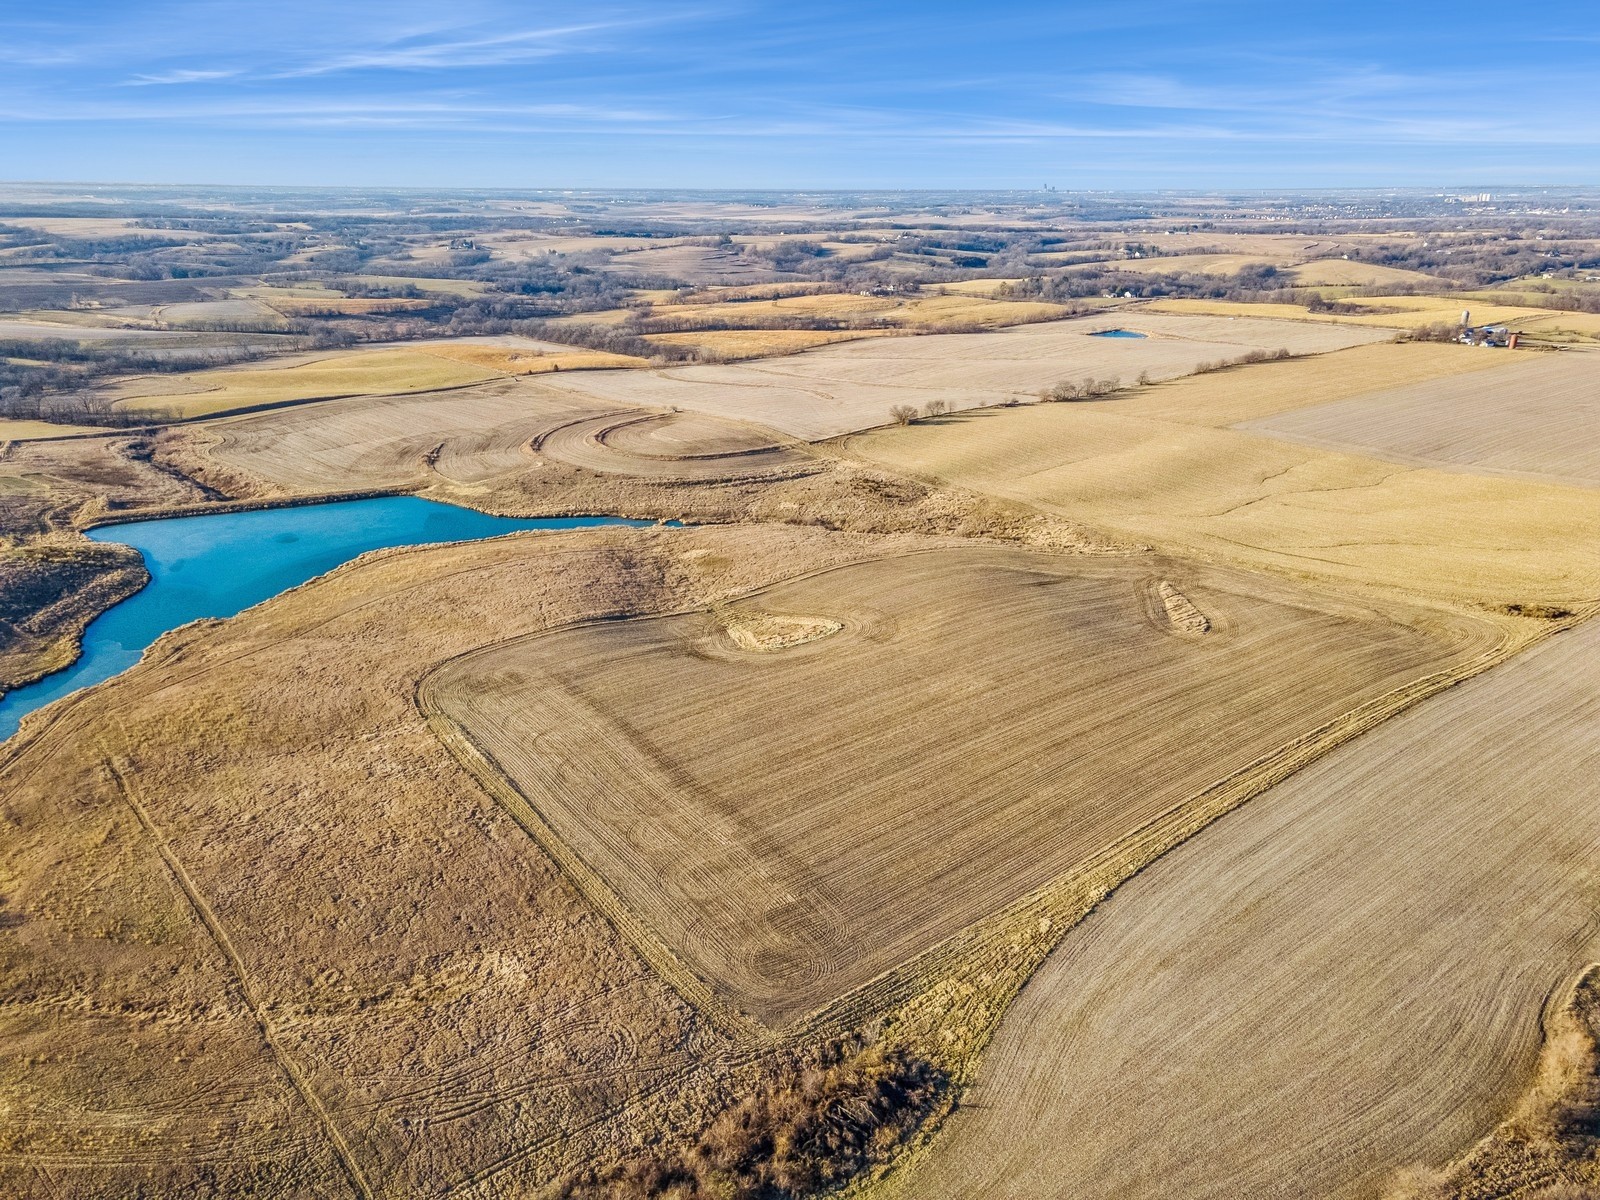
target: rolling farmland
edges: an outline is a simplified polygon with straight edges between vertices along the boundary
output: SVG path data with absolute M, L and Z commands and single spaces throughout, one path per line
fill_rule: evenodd
M 29 1200 L 534 1200 L 1581 1200 L 1547 1183 L 1598 1183 L 1600 985 L 1568 1014 L 1564 987 L 1600 953 L 1600 389 L 1600 191 L 1058 192 L 1017 192 L 645 191 L 0 184 L 0 584 L 0 688 L 156 641 L 123 673 L 70 693 L 93 669 L 8 698 L 0 757 L 0 1195 Z M 470 13 L 459 44 L 408 34 L 309 58 L 298 34 L 273 50 L 327 95 L 391 70 L 417 87 L 392 113 L 278 114 L 315 141 L 361 124 L 374 153 L 405 122 L 433 128 L 468 161 L 474 112 L 426 86 L 431 56 L 482 58 L 474 86 L 633 36 L 622 21 L 525 34 Z M 216 78 L 179 62 L 105 79 L 118 106 L 300 84 L 219 54 Z M 540 114 L 493 102 L 508 129 L 656 124 L 579 98 Z M 1462 311 L 1527 332 L 1516 353 L 1450 342 Z M 486 513 L 629 525 L 510 534 Z M 483 540 L 375 550 L 313 578 L 352 547 L 466 534 Z
M 717 612 L 605 623 L 497 645 L 446 666 L 426 682 L 422 703 L 461 731 L 576 860 L 719 994 L 772 1027 L 800 1017 L 1114 847 L 1121 839 L 1283 744 L 1484 644 L 1486 626 L 1441 624 L 1427 633 L 1297 589 L 1225 572 L 1135 560 L 1067 560 L 977 548 L 869 562 L 781 585 Z M 828 635 L 768 653 L 746 651 L 724 631 L 746 614 L 824 626 Z
M 1046 405 L 971 415 L 963 420 L 876 432 L 850 439 L 845 451 L 881 465 L 1035 505 L 1125 537 L 1247 565 L 1493 607 L 1511 604 L 1579 605 L 1600 593 L 1600 510 L 1590 489 L 1405 466 L 1278 441 L 1255 433 L 1147 417 L 1139 396 L 1125 409 L 1122 401 Z M 1149 406 L 1169 406 L 1201 379 L 1149 391 Z
M 924 1163 L 911 1169 L 893 1194 L 921 1200 L 1064 1197 L 1371 1197 L 1400 1166 L 1448 1160 L 1499 1120 L 1533 1068 L 1545 996 L 1600 951 L 1594 907 L 1600 823 L 1593 782 L 1600 774 L 1600 625 L 1591 622 L 1389 720 L 1213 825 L 1135 877 L 1063 941 L 1008 1013 L 969 1100 Z
M 184 418 L 217 415 L 237 410 L 327 398 L 421 392 L 457 387 L 498 376 L 496 371 L 411 350 L 396 349 L 304 358 L 267 367 L 234 367 L 167 377 L 136 377 L 113 388 L 112 393 L 119 408 L 169 410 Z
M 541 455 L 594 471 L 666 479 L 703 479 L 735 477 L 803 466 L 813 460 L 806 450 L 782 437 L 754 427 L 701 414 L 652 414 L 622 413 L 572 421 L 537 437 L 532 446 Z
M 1268 417 L 1243 426 L 1281 438 L 1406 462 L 1543 478 L 1559 482 L 1600 485 L 1600 352 L 1576 350 L 1529 358 L 1519 356 L 1467 376 L 1437 380 Z
M 327 492 L 415 485 L 437 475 L 459 483 L 475 483 L 529 464 L 526 447 L 535 436 L 573 420 L 597 414 L 597 406 L 530 382 L 503 380 L 464 392 L 353 399 L 287 408 L 211 423 L 195 434 L 207 459 L 287 492 Z
M 1266 317 L 1346 326 L 1413 330 L 1435 325 L 1456 326 L 1463 311 L 1468 311 L 1474 324 L 1503 324 L 1536 338 L 1555 341 L 1592 341 L 1600 337 L 1600 314 L 1530 307 L 1515 303 L 1514 295 L 1503 302 L 1484 301 L 1482 297 L 1404 295 L 1360 298 L 1357 303 L 1380 311 L 1352 314 L 1315 313 L 1298 304 L 1241 302 L 1195 299 L 1164 299 L 1152 301 L 1146 308 L 1150 312 L 1219 317 L 1256 318 Z
M 282 489 L 320 491 L 400 486 L 426 481 L 435 473 L 457 482 L 477 483 L 530 462 L 524 446 L 568 422 L 634 409 L 661 411 L 676 407 L 726 421 L 747 422 L 810 440 L 885 422 L 891 405 L 941 400 L 960 406 L 1005 402 L 1077 373 L 1179 375 L 1198 364 L 1277 344 L 1281 332 L 1293 348 L 1349 345 L 1346 332 L 1275 322 L 1239 322 L 1152 317 L 1139 322 L 1156 335 L 1144 340 L 1096 338 L 1087 334 L 1114 322 L 1043 324 L 983 334 L 882 338 L 761 362 L 711 367 L 540 374 L 536 383 L 492 382 L 443 394 L 356 398 L 229 418 L 206 425 L 199 434 L 206 458 Z M 628 470 L 628 461 L 567 431 L 545 446 L 552 457 L 600 470 Z M 476 363 L 511 351 L 470 343 L 453 352 Z M 660 463 L 633 462 L 640 474 L 668 475 Z M 695 474 L 715 474 L 704 462 Z
M 1143 371 L 1158 379 L 1190 374 L 1200 363 L 1233 359 L 1251 350 L 1319 353 L 1381 340 L 1385 335 L 1370 330 L 1324 327 L 1308 323 L 1175 317 L 1143 313 L 1126 318 L 1129 327 L 1152 335 L 1142 340 L 1092 337 L 1092 333 L 1118 325 L 1109 317 L 1028 325 L 981 334 L 875 338 L 770 361 L 724 366 L 696 366 L 635 373 L 593 372 L 549 380 L 551 386 L 603 406 L 679 407 L 757 423 L 812 441 L 884 423 L 892 406 L 943 401 L 958 409 L 1033 399 L 1039 390 L 1068 377 L 1118 377 L 1129 383 Z

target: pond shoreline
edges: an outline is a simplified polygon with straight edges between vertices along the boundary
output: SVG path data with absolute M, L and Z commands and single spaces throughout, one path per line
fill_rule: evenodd
M 180 510 L 145 510 L 124 518 L 106 515 L 86 524 L 83 533 L 93 543 L 130 546 L 144 562 L 149 577 L 145 584 L 98 613 L 82 628 L 73 660 L 0 696 L 0 740 L 13 736 L 27 717 L 61 698 L 109 679 L 138 662 L 146 650 L 167 633 L 200 620 L 223 620 L 309 582 L 371 552 L 488 539 L 521 532 L 609 527 L 649 527 L 679 523 L 606 514 L 568 514 L 531 517 L 500 516 L 395 490 L 342 496 L 186 506 Z

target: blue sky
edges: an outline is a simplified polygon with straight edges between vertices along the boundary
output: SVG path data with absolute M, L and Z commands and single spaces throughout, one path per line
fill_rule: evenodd
M 505 0 L 279 0 L 275 3 L 0 0 L 0 179 L 481 187 L 1012 188 L 1237 188 L 1600 183 L 1600 34 L 1592 3 L 1553 0 L 1539 5 L 1195 0 L 1028 3 L 512 3 Z

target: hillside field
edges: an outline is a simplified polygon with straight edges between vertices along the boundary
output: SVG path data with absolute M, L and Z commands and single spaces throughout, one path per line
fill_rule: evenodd
M 219 415 L 235 410 L 329 398 L 433 391 L 457 387 L 497 376 L 497 371 L 410 349 L 390 349 L 301 358 L 266 366 L 233 367 L 168 376 L 141 376 L 125 380 L 110 389 L 117 408 L 140 410 L 153 410 L 186 418 Z
M 1288 322 L 1184 317 L 1142 313 L 1119 319 L 1104 316 L 1026 325 L 992 332 L 868 339 L 774 360 L 734 365 L 674 367 L 641 373 L 599 372 L 549 377 L 548 385 L 601 406 L 680 407 L 753 422 L 812 441 L 888 422 L 890 407 L 942 401 L 957 410 L 1035 398 L 1039 391 L 1067 378 L 1117 378 L 1129 384 L 1143 372 L 1158 380 L 1189 374 L 1202 364 L 1235 359 L 1251 351 L 1315 354 L 1386 339 L 1377 331 Z M 1150 335 L 1141 339 L 1092 336 L 1121 324 Z
M 576 419 L 608 410 L 580 398 L 546 389 L 539 381 L 497 378 L 467 391 L 348 399 L 322 404 L 293 406 L 209 423 L 190 434 L 205 459 L 285 493 L 315 493 L 418 485 L 437 475 L 462 483 L 474 483 L 531 464 L 525 448 L 535 436 Z
M 1491 369 L 1393 389 L 1251 421 L 1244 426 L 1280 438 L 1406 462 L 1537 477 L 1571 483 L 1600 486 L 1600 353 L 1576 349 L 1561 353 L 1496 360 Z
M 721 996 L 771 1027 L 793 1021 L 1113 848 L 1123 838 L 1282 745 L 1478 646 L 1481 634 L 1446 625 L 1426 632 L 1266 580 L 1172 563 L 1058 558 L 975 548 L 872 561 L 783 584 L 714 612 L 591 625 L 494 646 L 447 665 L 427 680 L 421 698 L 504 775 L 507 796 L 527 805 L 580 864 Z M 794 643 L 750 650 L 728 632 L 767 623 L 802 631 Z
M 862 435 L 845 442 L 844 451 L 877 464 L 1047 508 L 1120 536 L 1149 541 L 1163 549 L 1361 586 L 1372 585 L 1491 608 L 1511 604 L 1576 605 L 1600 595 L 1600 509 L 1592 489 L 1400 465 L 1273 439 L 1261 434 L 1171 418 L 1178 409 L 1194 414 L 1212 397 L 1230 417 L 1247 407 L 1210 376 L 1160 385 L 1121 400 L 1043 405 L 975 414 Z M 1295 378 L 1299 364 L 1265 364 L 1238 371 L 1239 385 Z M 1302 368 L 1338 376 L 1340 356 L 1333 354 Z M 1272 402 L 1294 406 L 1293 393 Z
M 1501 1119 L 1533 1069 L 1546 997 L 1599 951 L 1593 905 L 1600 818 L 1592 782 L 1600 772 L 1600 625 L 1591 622 L 1395 717 L 1215 823 L 1132 880 L 1060 943 L 1006 1016 L 972 1093 L 929 1156 L 879 1195 L 919 1200 L 1030 1200 L 1045 1193 L 1104 1200 L 1314 1196 L 1335 1200 L 1375 1197 L 1402 1164 L 1443 1164 Z

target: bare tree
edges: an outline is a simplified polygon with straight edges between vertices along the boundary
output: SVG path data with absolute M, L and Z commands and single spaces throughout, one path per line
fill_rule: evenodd
M 951 412 L 951 406 L 948 401 L 936 399 L 927 402 L 924 408 L 924 415 L 929 418 L 941 417 Z
M 918 409 L 914 406 L 901 404 L 892 406 L 889 411 L 890 418 L 898 425 L 908 425 L 918 417 Z

